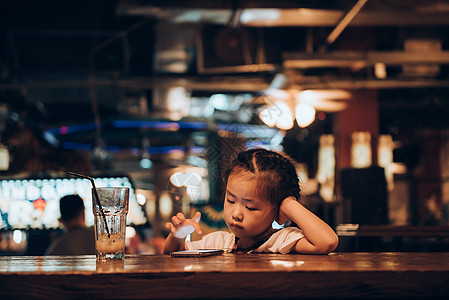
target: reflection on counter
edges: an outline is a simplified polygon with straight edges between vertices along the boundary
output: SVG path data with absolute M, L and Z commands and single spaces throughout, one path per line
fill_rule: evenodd
M 126 268 L 125 267 L 124 259 L 110 259 L 106 260 L 96 260 L 96 271 L 100 273 L 117 273 L 122 271 Z

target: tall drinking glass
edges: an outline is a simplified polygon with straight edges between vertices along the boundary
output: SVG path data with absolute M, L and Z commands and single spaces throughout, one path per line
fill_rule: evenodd
M 124 256 L 125 244 L 126 220 L 128 211 L 129 199 L 129 188 L 123 187 L 102 187 L 96 189 L 101 207 L 96 203 L 94 190 L 92 190 L 93 210 L 94 218 L 95 236 L 96 256 L 98 260 L 109 259 L 123 259 Z M 102 215 L 101 208 L 103 209 L 104 215 Z

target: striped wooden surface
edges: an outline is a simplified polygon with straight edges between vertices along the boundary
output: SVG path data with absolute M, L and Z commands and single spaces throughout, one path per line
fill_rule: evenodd
M 156 299 L 181 298 L 300 298 L 331 297 L 348 298 L 373 297 L 436 297 L 449 296 L 449 253 L 435 252 L 418 253 L 414 252 L 400 253 L 336 253 L 328 255 L 232 254 L 211 257 L 195 258 L 174 258 L 167 255 L 128 255 L 121 261 L 97 262 L 94 256 L 27 256 L 8 256 L 0 257 L 0 297 L 15 298 L 150 298 Z

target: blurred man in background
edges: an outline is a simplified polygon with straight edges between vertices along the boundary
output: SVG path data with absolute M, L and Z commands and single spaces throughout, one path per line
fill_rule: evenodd
M 88 228 L 85 223 L 85 209 L 83 199 L 77 195 L 68 195 L 60 198 L 60 212 L 61 216 L 60 221 L 64 228 L 65 234 L 52 242 L 45 253 L 48 255 L 80 255 L 95 254 L 95 237 L 93 228 Z

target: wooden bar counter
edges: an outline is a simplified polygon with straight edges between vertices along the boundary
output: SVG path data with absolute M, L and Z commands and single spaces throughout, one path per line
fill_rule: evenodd
M 236 254 L 225 254 L 220 256 L 197 258 L 176 258 L 166 255 L 127 255 L 123 261 L 96 261 L 95 256 L 0 256 L 0 299 L 18 298 L 22 299 L 35 298 L 147 298 L 155 299 L 248 298 L 305 298 L 416 297 L 428 298 L 449 296 L 449 253 L 441 252 L 342 253 L 336 252 L 329 255 Z

